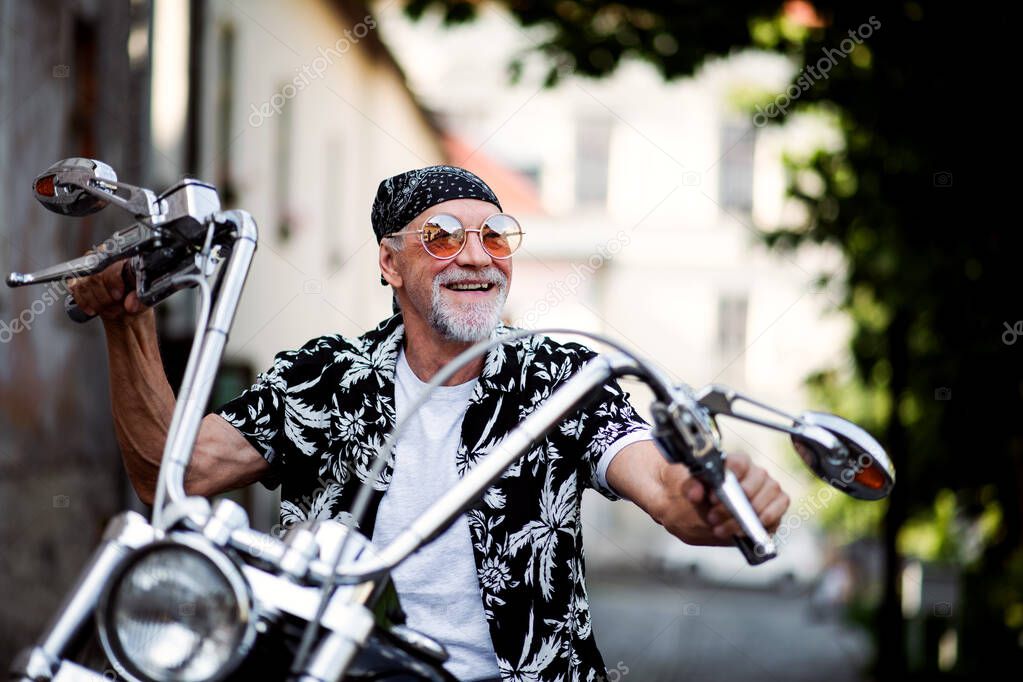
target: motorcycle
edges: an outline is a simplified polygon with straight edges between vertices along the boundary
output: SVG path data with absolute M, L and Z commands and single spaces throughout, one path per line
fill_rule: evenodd
M 256 222 L 243 210 L 222 211 L 215 187 L 186 177 L 162 193 L 120 182 L 111 166 L 92 159 L 74 158 L 58 162 L 34 179 L 33 193 L 46 208 L 68 216 L 83 217 L 111 205 L 131 214 L 135 222 L 86 255 L 30 274 L 12 273 L 8 285 L 23 286 L 94 274 L 123 259 L 125 283 L 149 307 L 184 288 L 199 288 L 200 304 L 194 339 L 162 457 L 151 518 L 127 511 L 110 520 L 101 542 L 45 631 L 11 666 L 11 680 L 102 681 L 114 674 L 129 680 L 202 682 L 254 677 L 315 682 L 342 680 L 454 680 L 443 667 L 447 654 L 442 644 L 402 624 L 389 572 L 439 534 L 565 417 L 586 406 L 607 380 L 631 375 L 652 389 L 653 438 L 666 460 L 683 464 L 725 503 L 744 532 L 733 540 L 750 565 L 769 561 L 778 551 L 726 462 L 716 419 L 729 416 L 788 434 L 800 458 L 823 481 L 857 499 L 876 500 L 890 494 L 896 475 L 886 452 L 865 430 L 835 415 L 810 410 L 794 416 L 717 384 L 695 390 L 673 382 L 656 367 L 627 348 L 599 335 L 585 334 L 614 348 L 590 361 L 389 544 L 378 548 L 354 529 L 368 505 L 370 488 L 364 485 L 347 521 L 315 520 L 295 525 L 281 538 L 254 530 L 243 507 L 227 499 L 211 502 L 185 493 L 184 476 L 257 242 Z M 439 372 L 411 412 L 463 365 L 501 343 L 539 332 L 518 331 L 469 348 Z M 376 479 L 404 425 L 400 423 L 381 447 L 367 481 Z M 64 305 L 69 316 L 80 323 L 90 320 L 68 294 Z

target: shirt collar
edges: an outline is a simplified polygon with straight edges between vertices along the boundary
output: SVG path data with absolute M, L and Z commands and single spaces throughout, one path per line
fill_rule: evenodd
M 520 376 L 523 358 L 521 350 L 523 340 L 518 340 L 491 349 L 487 354 L 480 376 L 480 383 L 487 389 L 510 393 L 516 389 L 516 383 Z M 377 327 L 360 337 L 363 347 L 367 350 L 375 348 L 389 339 L 397 332 L 400 342 L 404 343 L 404 327 L 400 312 L 382 321 Z M 387 376 L 394 377 L 396 371 L 397 353 L 387 356 L 381 369 Z M 505 335 L 515 330 L 501 323 L 492 335 L 492 339 Z

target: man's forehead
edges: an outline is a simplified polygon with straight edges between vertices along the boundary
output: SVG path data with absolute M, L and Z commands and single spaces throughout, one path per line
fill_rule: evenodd
M 492 203 L 477 199 L 453 199 L 436 204 L 426 209 L 411 221 L 410 226 L 417 230 L 428 217 L 441 213 L 446 213 L 454 216 L 464 223 L 474 223 L 482 220 L 500 211 L 498 207 Z

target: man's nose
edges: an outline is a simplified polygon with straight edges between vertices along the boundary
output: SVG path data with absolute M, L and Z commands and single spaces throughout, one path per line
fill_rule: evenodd
M 466 244 L 456 258 L 456 263 L 461 266 L 470 267 L 485 267 L 492 264 L 492 258 L 483 247 L 482 242 L 482 234 L 477 230 L 467 231 L 466 238 Z

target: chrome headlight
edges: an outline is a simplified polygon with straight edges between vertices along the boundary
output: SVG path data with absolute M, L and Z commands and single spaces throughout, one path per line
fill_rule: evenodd
M 118 672 L 132 680 L 203 682 L 219 679 L 230 673 L 245 656 L 255 636 L 255 627 L 251 614 L 251 598 L 246 582 L 237 566 L 217 548 L 198 535 L 183 534 L 144 547 L 129 557 L 109 582 L 101 598 L 97 612 L 99 634 L 105 651 Z

